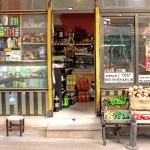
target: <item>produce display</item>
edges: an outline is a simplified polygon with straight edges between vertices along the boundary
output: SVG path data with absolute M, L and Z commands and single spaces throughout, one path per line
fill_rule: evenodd
M 131 116 L 129 112 L 120 111 L 116 111 L 112 112 L 108 111 L 105 113 L 107 119 L 130 119 L 131 117 Z
M 118 97 L 114 98 L 104 98 L 103 101 L 104 105 L 110 107 L 125 107 L 127 102 L 129 101 L 128 97 L 120 95 Z
M 138 120 L 150 120 L 150 114 L 149 116 L 147 115 L 139 114 L 135 112 L 136 113 L 131 114 Z
M 129 95 L 127 96 L 129 96 L 141 98 L 142 97 L 150 97 L 150 87 L 145 87 L 145 88 L 142 86 L 132 86 L 134 87 L 130 87 L 124 91 Z

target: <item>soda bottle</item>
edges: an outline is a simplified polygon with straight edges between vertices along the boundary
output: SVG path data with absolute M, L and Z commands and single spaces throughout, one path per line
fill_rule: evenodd
M 58 112 L 60 107 L 60 101 L 58 96 L 56 96 L 54 100 L 54 112 Z
M 69 98 L 67 94 L 66 93 L 63 99 L 64 100 L 63 104 L 64 109 L 65 108 L 69 107 Z

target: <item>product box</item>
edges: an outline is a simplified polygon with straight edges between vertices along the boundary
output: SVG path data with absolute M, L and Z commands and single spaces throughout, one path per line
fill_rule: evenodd
M 0 61 L 4 61 L 5 59 L 5 52 L 4 51 L 0 51 Z
M 20 50 L 13 50 L 9 52 L 5 52 L 5 57 L 6 61 L 20 61 Z

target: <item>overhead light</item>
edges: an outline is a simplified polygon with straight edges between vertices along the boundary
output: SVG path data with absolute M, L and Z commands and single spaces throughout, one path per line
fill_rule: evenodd
M 110 45 L 105 44 L 104 46 L 109 46 L 107 47 L 116 46 L 127 46 L 123 44 L 118 44 L 114 45 L 116 44 Z
M 72 7 L 68 7 L 68 10 L 72 10 L 74 8 Z

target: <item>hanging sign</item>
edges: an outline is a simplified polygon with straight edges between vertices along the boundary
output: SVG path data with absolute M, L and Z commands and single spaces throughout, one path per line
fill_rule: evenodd
M 17 95 L 16 95 L 13 93 L 12 93 L 8 95 L 8 100 L 10 105 L 15 105 L 18 99 Z
M 134 82 L 133 73 L 131 72 L 120 72 L 116 73 L 105 73 L 104 79 L 105 83 L 129 83 Z

